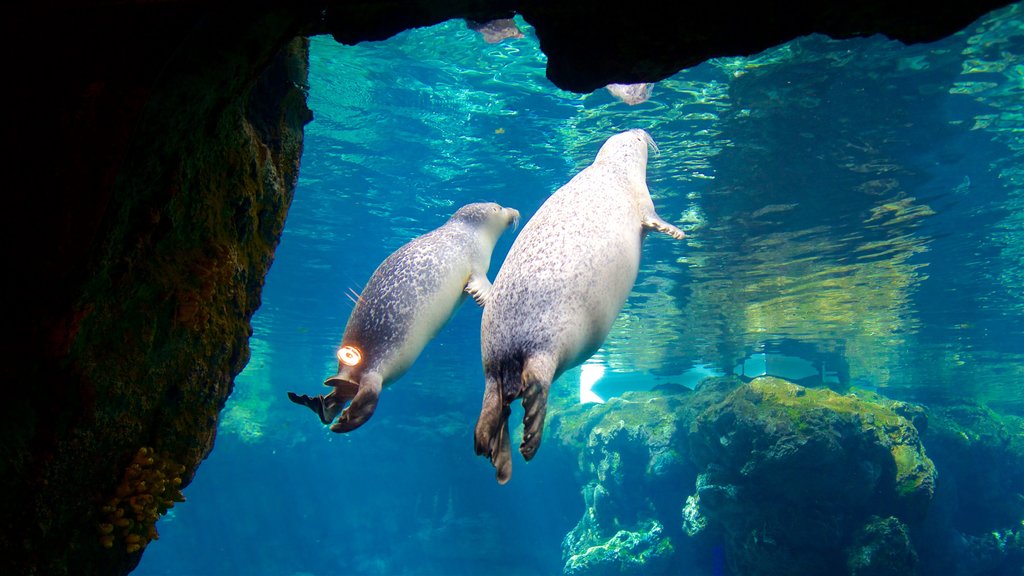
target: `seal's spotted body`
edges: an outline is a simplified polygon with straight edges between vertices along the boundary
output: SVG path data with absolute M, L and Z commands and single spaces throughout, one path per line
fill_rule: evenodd
M 507 482 L 511 472 L 511 454 L 508 427 L 509 404 L 521 396 L 524 408 L 524 435 L 520 450 L 528 461 L 539 447 L 550 384 L 564 372 L 588 359 L 602 344 L 634 284 L 637 275 L 643 238 L 649 230 L 657 230 L 682 240 L 683 232 L 657 216 L 646 183 L 647 148 L 655 143 L 643 130 L 632 130 L 611 137 L 600 149 L 594 163 L 549 197 L 517 237 L 496 278 L 482 319 L 481 334 L 486 387 L 482 410 L 475 430 L 476 453 L 488 455 L 496 469 L 499 483 Z
M 408 370 L 427 344 L 450 319 L 467 293 L 483 306 L 491 287 L 486 275 L 494 246 L 499 236 L 519 215 L 516 210 L 489 203 L 478 203 L 461 207 L 444 226 L 411 241 L 394 252 L 378 267 L 360 295 L 347 324 L 342 340 L 342 350 L 356 350 L 359 360 L 355 365 L 345 364 L 354 355 L 339 356 L 338 373 L 324 382 L 335 389 L 330 394 L 313 397 L 289 393 L 289 398 L 314 410 L 326 425 L 341 413 L 331 429 L 336 432 L 347 432 L 363 424 L 373 413 L 381 389 L 398 379 Z M 350 400 L 350 406 L 341 412 L 342 407 Z

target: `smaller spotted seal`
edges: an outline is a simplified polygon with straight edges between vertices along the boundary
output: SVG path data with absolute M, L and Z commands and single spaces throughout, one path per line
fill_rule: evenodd
M 511 402 L 521 397 L 524 410 L 524 430 L 520 453 L 529 461 L 539 448 L 550 386 L 563 372 L 584 362 L 600 348 L 633 286 L 638 273 L 643 240 L 649 231 L 658 231 L 682 240 L 684 233 L 657 215 L 645 181 L 649 146 L 654 147 L 654 141 L 644 130 L 631 130 L 610 137 L 601 148 L 592 164 L 551 195 L 524 227 L 511 248 L 495 280 L 481 323 L 481 343 L 486 385 L 482 408 L 475 430 L 475 453 L 489 456 L 500 484 L 508 481 L 512 470 L 508 420 Z
M 467 294 L 482 306 L 487 302 L 491 284 L 486 276 L 494 246 L 505 229 L 518 221 L 519 211 L 492 203 L 474 203 L 462 207 L 442 226 L 405 244 L 384 260 L 376 270 L 360 295 L 346 326 L 338 353 L 338 372 L 323 383 L 334 388 L 329 394 L 312 397 L 288 392 L 289 399 L 316 412 L 324 424 L 330 424 L 333 432 L 348 432 L 364 424 L 374 413 L 381 390 L 401 377 L 411 366 L 427 344 L 450 319 Z

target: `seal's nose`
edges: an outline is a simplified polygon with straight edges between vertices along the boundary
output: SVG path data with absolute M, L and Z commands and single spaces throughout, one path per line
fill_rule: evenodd
M 520 217 L 519 211 L 513 208 L 507 208 L 507 207 L 503 209 L 506 211 L 506 215 L 514 230 L 518 228 Z

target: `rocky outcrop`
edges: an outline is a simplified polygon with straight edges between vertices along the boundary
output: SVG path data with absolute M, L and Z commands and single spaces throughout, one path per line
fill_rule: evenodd
M 12 574 L 116 574 L 131 571 L 154 532 L 155 519 L 181 497 L 181 491 L 212 447 L 218 416 L 237 374 L 248 360 L 249 319 L 260 303 L 260 289 L 279 239 L 297 176 L 304 123 L 310 118 L 302 88 L 306 76 L 307 44 L 292 13 L 185 15 L 166 8 L 137 9 L 134 20 L 102 22 L 121 8 L 71 9 L 46 21 L 47 35 L 63 47 L 58 58 L 24 58 L 10 74 L 23 78 L 13 90 L 25 105 L 6 125 L 26 155 L 11 176 L 16 197 L 5 239 L 10 252 L 6 327 L 17 342 L 2 367 L 8 395 L 3 404 L 4 440 L 0 502 L 0 572 Z
M 924 441 L 939 473 L 938 489 L 921 538 L 922 573 L 943 573 L 956 576 L 1001 575 L 1019 575 L 1024 567 L 1024 418 L 1001 415 L 984 406 L 967 404 L 932 408 L 929 412 L 929 425 Z
M 695 391 L 667 394 L 663 391 L 631 393 L 602 405 L 578 406 L 557 412 L 551 417 L 549 438 L 565 454 L 578 454 L 584 506 L 584 516 L 563 542 L 564 574 L 666 574 L 712 567 L 717 560 L 709 553 L 719 542 L 733 574 L 912 574 L 919 554 L 910 532 L 927 515 L 937 479 L 934 466 L 925 453 L 913 420 L 923 427 L 926 421 L 922 408 L 868 393 L 841 395 L 825 389 L 809 389 L 774 378 L 760 378 L 744 385 L 734 378 L 707 379 Z
M 310 118 L 304 104 L 305 34 L 328 33 L 345 42 L 384 38 L 404 29 L 459 17 L 480 21 L 520 12 L 532 23 L 549 58 L 549 77 L 560 87 L 585 91 L 614 82 L 653 81 L 710 56 L 751 53 L 814 30 L 841 36 L 881 32 L 906 41 L 923 41 L 949 34 L 1004 1 L 930 3 L 926 11 L 913 2 L 817 3 L 811 8 L 793 1 L 740 8 L 725 4 L 652 3 L 647 6 L 526 1 L 326 2 L 224 4 L 170 1 L 162 2 L 21 3 L 8 9 L 0 25 L 8 58 L 6 98 L 9 114 L 3 125 L 9 215 L 4 227 L 8 345 L 1 373 L 8 391 L 3 404 L 3 437 L 0 554 L 4 574 L 123 573 L 135 565 L 151 532 L 146 522 L 173 503 L 211 447 L 218 414 L 248 356 L 249 318 L 258 305 L 263 278 L 273 257 L 297 173 L 303 123 Z
M 700 470 L 696 483 L 696 506 L 709 528 L 722 531 L 729 564 L 736 574 L 841 574 L 851 561 L 862 574 L 874 561 L 849 560 L 845 555 L 851 547 L 860 558 L 868 544 L 855 544 L 856 539 L 890 538 L 885 532 L 871 528 L 873 517 L 892 518 L 897 524 L 917 521 L 924 517 L 934 492 L 936 473 L 911 422 L 883 405 L 824 389 L 808 389 L 773 378 L 759 378 L 740 388 L 697 418 L 690 440 L 694 458 Z
M 564 458 L 578 457 L 584 507 L 583 517 L 563 541 L 564 574 L 580 575 L 631 574 L 662 574 L 676 563 L 675 553 L 687 544 L 682 539 L 677 515 L 678 505 L 684 500 L 697 472 L 691 461 L 686 441 L 690 422 L 707 407 L 720 400 L 740 382 L 733 379 L 709 379 L 694 392 L 684 388 L 630 393 L 600 405 L 578 405 L 554 413 L 549 419 L 547 436 Z
M 846 551 L 847 567 L 849 576 L 903 576 L 914 574 L 917 566 L 918 556 L 910 538 L 906 525 L 894 517 L 883 518 L 871 517 L 853 537 L 853 542 Z
M 504 0 L 489 2 L 422 2 L 407 10 L 396 9 L 395 4 L 375 2 L 327 2 L 320 31 L 330 33 L 341 42 L 352 43 L 367 39 L 384 39 L 407 28 L 438 23 L 455 17 L 483 21 L 519 13 L 534 27 L 548 60 L 547 75 L 555 85 L 567 90 L 589 92 L 609 84 L 653 82 L 714 57 L 752 54 L 801 36 L 817 32 L 840 38 L 880 34 L 909 43 L 937 40 L 959 30 L 988 11 L 1007 4 L 1007 0 L 988 0 L 974 3 L 951 0 L 930 3 L 926 11 L 917 3 L 905 0 L 887 1 L 873 0 L 856 3 L 820 2 L 810 4 L 795 0 L 767 3 L 714 3 L 648 2 L 636 4 L 607 0 L 585 4 L 536 0 Z

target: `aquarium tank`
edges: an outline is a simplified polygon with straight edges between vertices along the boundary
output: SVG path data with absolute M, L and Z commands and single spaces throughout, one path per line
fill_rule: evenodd
M 311 38 L 308 100 L 315 117 L 307 127 L 298 187 L 253 326 L 252 356 L 221 415 L 215 448 L 177 504 L 163 516 L 135 574 L 147 576 L 206 574 L 396 576 L 472 575 L 525 576 L 849 574 L 1021 575 L 1024 571 L 1024 4 L 998 10 L 940 42 L 908 46 L 879 36 L 845 41 L 810 35 L 748 57 L 715 59 L 634 91 L 562 92 L 545 78 L 545 59 L 531 26 L 518 17 L 503 33 L 459 20 L 401 33 L 385 41 L 344 46 L 327 37 Z M 513 476 L 500 486 L 487 459 L 474 454 L 474 428 L 484 389 L 479 308 L 468 298 L 402 378 L 383 390 L 374 417 L 355 431 L 336 434 L 286 393 L 317 395 L 338 368 L 336 353 L 355 301 L 378 265 L 401 245 L 440 226 L 465 203 L 494 202 L 519 210 L 521 222 L 498 238 L 488 275 L 493 281 L 513 241 L 548 197 L 590 164 L 608 137 L 639 127 L 656 141 L 647 165 L 647 184 L 660 217 L 686 231 L 685 241 L 648 234 L 635 286 L 598 352 L 552 384 L 543 443 L 531 462 L 518 455 L 523 408 L 512 404 Z

